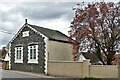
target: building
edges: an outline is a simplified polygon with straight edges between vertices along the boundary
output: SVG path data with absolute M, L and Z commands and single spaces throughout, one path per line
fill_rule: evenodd
M 10 69 L 15 70 L 25 71 L 41 73 L 46 73 L 47 75 L 47 64 L 49 60 L 56 61 L 72 61 L 72 45 L 69 41 L 67 36 L 64 34 L 56 30 L 52 30 L 47 28 L 39 27 L 41 26 L 32 25 L 27 23 L 27 19 L 26 18 L 25 23 L 22 27 L 12 39 L 9 44 L 9 53 L 10 57 L 9 66 Z
M 80 52 L 82 53 L 79 55 L 79 57 L 78 61 L 81 61 L 89 59 L 91 64 L 96 65 L 102 65 L 102 63 L 99 59 L 95 53 L 84 52 Z

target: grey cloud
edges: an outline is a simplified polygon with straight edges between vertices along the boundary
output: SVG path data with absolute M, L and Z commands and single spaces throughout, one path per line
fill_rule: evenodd
M 72 11 L 72 6 L 76 4 L 77 3 L 69 2 L 70 3 L 66 2 L 65 3 L 61 2 L 57 3 L 53 2 L 36 2 L 38 3 L 34 2 L 35 3 L 27 2 L 29 3 L 24 3 L 19 5 L 15 8 L 12 10 L 18 13 L 22 13 L 20 14 L 24 17 L 27 17 L 31 19 L 38 20 L 54 19 L 56 19 L 64 16 L 71 17 L 73 16 Z
M 61 2 L 57 3 L 53 2 L 25 2 L 27 3 L 23 2 L 25 3 L 18 4 L 13 8 L 7 12 L 4 12 L 2 13 L 4 17 L 3 16 L 3 21 L 13 21 L 11 22 L 18 21 L 19 19 L 20 14 L 23 18 L 28 18 L 34 20 L 46 20 L 53 19 L 51 20 L 56 19 L 63 17 L 67 19 L 68 20 L 69 20 L 73 17 L 73 13 L 72 8 L 73 7 L 78 3 L 76 2 Z

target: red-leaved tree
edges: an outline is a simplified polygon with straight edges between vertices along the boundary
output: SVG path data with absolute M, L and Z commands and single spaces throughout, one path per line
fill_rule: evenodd
M 74 60 L 77 60 L 80 53 L 81 52 L 88 49 L 89 53 L 93 53 L 96 54 L 100 61 L 105 65 L 111 65 L 112 63 L 112 59 L 115 54 L 118 50 L 119 53 L 120 49 L 120 2 L 116 3 L 111 2 L 105 3 L 107 2 L 101 2 L 99 3 L 95 3 L 89 4 L 86 6 L 83 7 L 85 8 L 78 7 L 74 9 L 75 11 L 75 15 L 70 27 L 72 29 L 69 32 L 70 37 L 78 42 L 73 45 L 73 52 Z

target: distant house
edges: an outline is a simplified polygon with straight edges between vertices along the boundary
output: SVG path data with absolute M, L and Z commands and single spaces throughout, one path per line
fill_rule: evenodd
M 5 58 L 3 60 L 5 61 L 9 61 L 10 59 L 9 53 L 6 53 Z
M 9 69 L 9 62 L 10 58 L 9 53 L 6 53 L 5 57 L 6 58 L 2 59 L 2 69 L 6 69 L 4 70 Z
M 101 65 L 102 63 L 96 55 L 97 54 L 85 52 L 81 52 L 80 56 L 79 54 L 79 59 L 77 60 L 82 61 L 88 59 L 90 59 L 90 63 L 96 65 Z
M 10 48 L 9 50 L 10 58 L 10 66 L 9 68 L 13 70 L 27 71 L 31 72 L 46 73 L 47 73 L 47 64 L 49 60 L 60 61 L 72 61 L 72 44 L 68 41 L 68 37 L 64 34 L 56 30 L 52 30 L 47 28 L 44 28 L 39 26 L 28 24 L 26 19 L 26 21 L 25 24 L 23 26 L 13 38 L 10 42 L 9 44 Z

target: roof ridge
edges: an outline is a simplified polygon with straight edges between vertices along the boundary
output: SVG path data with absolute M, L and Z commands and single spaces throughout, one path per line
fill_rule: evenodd
M 52 31 L 58 31 L 58 30 L 53 30 L 54 29 L 46 28 L 46 27 L 38 26 L 38 25 L 32 25 L 32 24 L 29 24 L 27 23 L 28 25 L 30 25 L 30 26 L 35 26 L 39 28 L 48 29 L 48 30 L 52 30 Z M 59 32 L 61 32 L 59 31 Z

